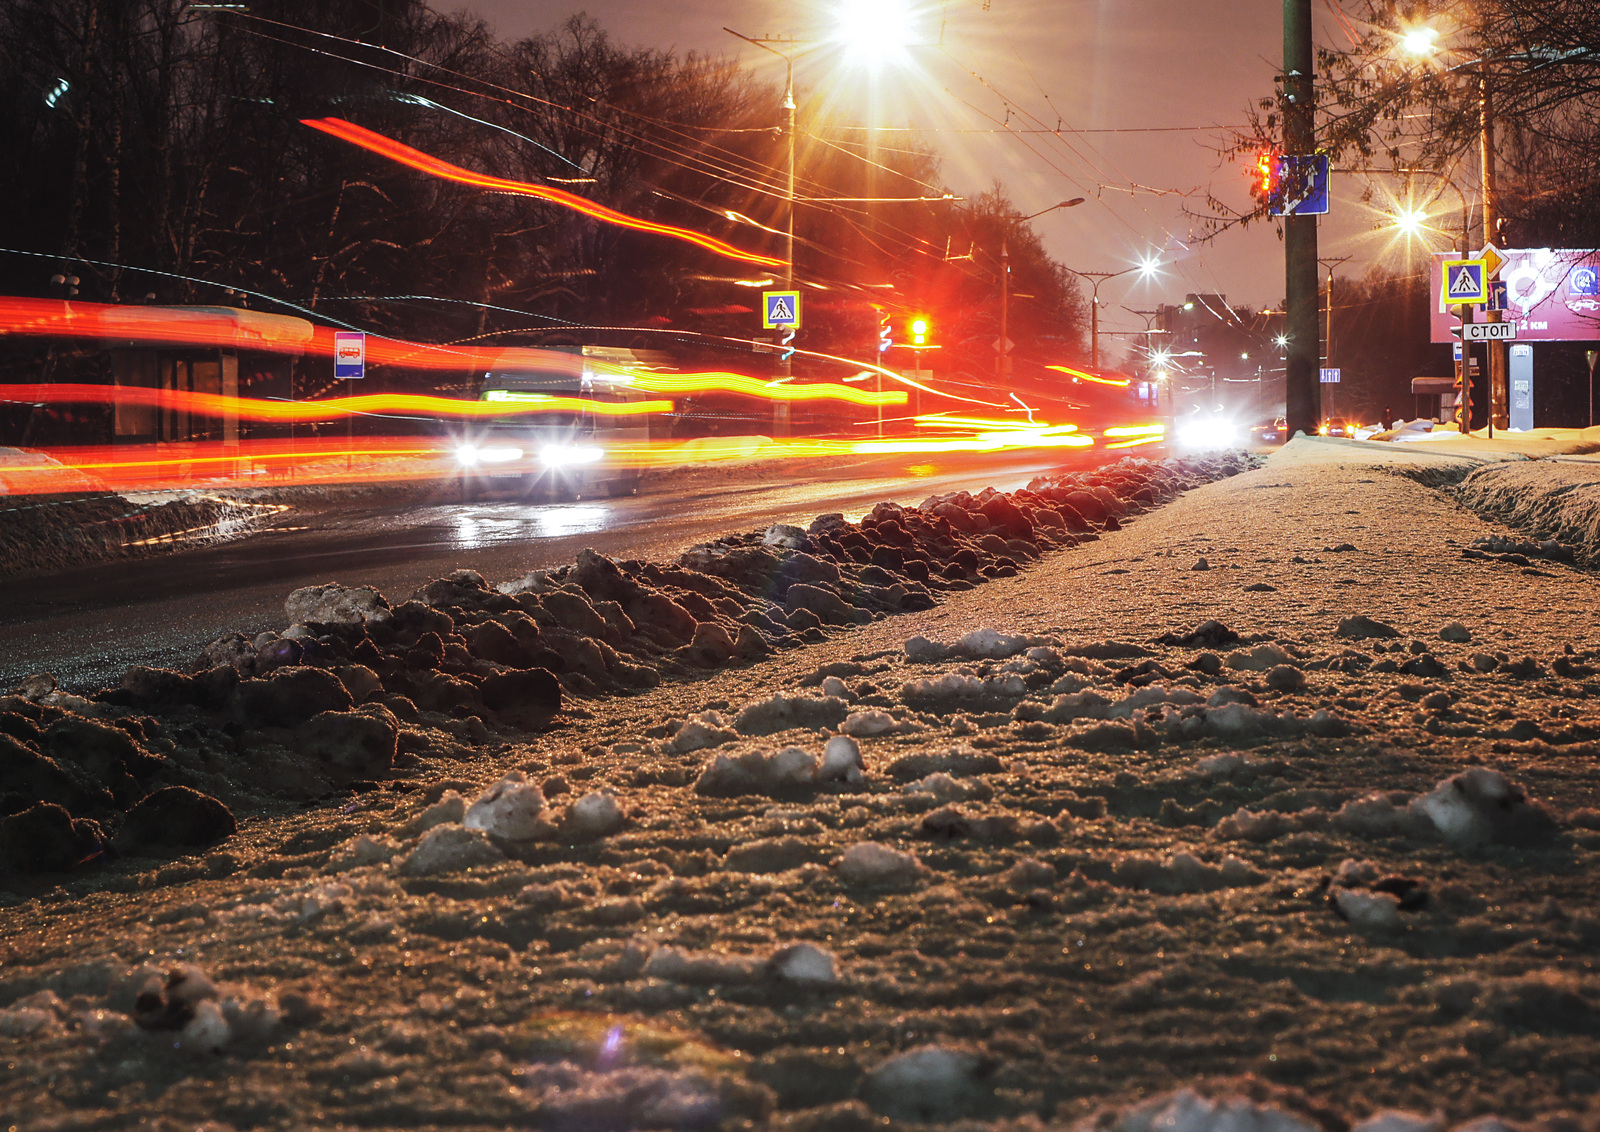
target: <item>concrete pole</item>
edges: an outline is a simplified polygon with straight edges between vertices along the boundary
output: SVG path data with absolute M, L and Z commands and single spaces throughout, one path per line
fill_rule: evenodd
M 997 348 L 996 376 L 999 381 L 1005 381 L 1011 374 L 1011 359 L 1008 347 L 1009 260 L 1007 238 L 1003 233 L 1000 263 L 1001 285 L 1001 298 L 999 332 Z
M 786 212 L 784 290 L 793 290 L 795 273 L 794 264 L 794 243 L 796 188 L 796 104 L 794 95 L 793 76 L 793 56 L 785 56 L 786 68 L 786 85 L 784 98 L 786 147 Z M 774 401 L 773 428 L 778 439 L 787 438 L 790 433 L 790 404 L 785 401 Z M 781 357 L 778 367 L 778 379 L 787 382 L 792 376 L 791 358 L 786 354 Z
M 1478 73 L 1480 100 L 1480 156 L 1482 187 L 1482 224 L 1484 246 L 1493 243 L 1497 235 L 1498 213 L 1495 143 L 1495 121 L 1492 92 L 1485 61 L 1480 61 Z M 1492 440 L 1497 416 L 1507 404 L 1507 379 L 1508 361 L 1507 344 L 1499 341 L 1486 342 L 1487 381 L 1487 419 L 1488 435 Z M 1498 322 L 1503 319 L 1500 311 L 1486 311 L 1486 321 Z M 1502 427 L 1509 424 L 1508 418 Z
M 1319 321 L 1317 220 L 1316 216 L 1285 216 L 1286 373 L 1286 412 L 1288 432 L 1315 435 L 1322 414 L 1318 367 Z M 1284 0 L 1284 41 L 1283 112 L 1285 152 L 1289 155 L 1307 155 L 1315 152 L 1315 105 L 1311 0 Z
M 1098 337 L 1098 286 L 1102 280 L 1096 279 L 1092 288 L 1091 309 L 1091 368 L 1098 374 L 1100 367 L 1100 357 Z

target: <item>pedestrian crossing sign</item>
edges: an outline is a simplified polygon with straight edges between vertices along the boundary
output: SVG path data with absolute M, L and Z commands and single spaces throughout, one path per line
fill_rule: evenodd
M 797 291 L 763 291 L 763 327 L 769 329 L 798 329 L 801 325 L 801 294 Z
M 1456 260 L 1445 260 L 1443 264 L 1443 290 L 1440 301 L 1446 305 L 1485 305 L 1488 300 L 1487 281 L 1487 263 L 1482 259 L 1460 259 Z

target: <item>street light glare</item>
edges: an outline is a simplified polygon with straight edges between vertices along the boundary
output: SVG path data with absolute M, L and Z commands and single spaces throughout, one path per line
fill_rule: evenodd
M 1152 279 L 1159 274 L 1161 265 L 1158 257 L 1153 255 L 1141 257 L 1138 267 L 1141 278 L 1148 280 Z
M 1417 236 L 1426 225 L 1428 215 L 1424 210 L 1416 209 L 1403 209 L 1394 215 L 1394 226 L 1401 232 L 1409 236 Z
M 1399 41 L 1401 47 L 1406 53 L 1416 56 L 1427 56 L 1434 52 L 1439 34 L 1437 30 L 1427 25 L 1419 25 L 1404 32 Z
M 855 60 L 874 69 L 904 57 L 912 39 L 912 15 L 907 0 L 846 0 L 835 8 L 836 23 L 835 40 L 843 45 Z

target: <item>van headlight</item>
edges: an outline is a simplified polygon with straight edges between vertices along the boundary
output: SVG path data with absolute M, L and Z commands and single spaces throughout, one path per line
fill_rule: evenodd
M 520 459 L 525 455 L 522 448 L 502 446 L 498 447 L 469 445 L 461 445 L 456 450 L 456 461 L 463 466 L 474 466 L 479 464 L 506 463 Z
M 594 463 L 602 459 L 604 453 L 600 447 L 590 446 L 553 444 L 542 447 L 539 453 L 540 462 L 547 467 L 552 468 Z

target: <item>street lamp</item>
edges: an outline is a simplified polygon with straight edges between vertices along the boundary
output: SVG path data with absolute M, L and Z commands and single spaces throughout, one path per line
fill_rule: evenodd
M 997 344 L 996 375 L 997 381 L 1002 381 L 1011 374 L 1010 344 L 1008 337 L 1009 271 L 1008 228 L 1002 230 L 1001 265 L 1001 300 L 999 338 Z M 1007 225 L 1014 223 L 1024 223 L 1052 211 L 1084 204 L 1087 198 L 1075 197 L 1050 206 L 1035 213 L 1024 216 L 1009 215 L 999 218 Z
M 1098 310 L 1099 306 L 1098 291 L 1100 284 L 1106 281 L 1132 272 L 1137 271 L 1146 279 L 1153 277 L 1159 271 L 1159 261 L 1154 257 L 1147 257 L 1136 265 L 1114 272 L 1081 271 L 1068 267 L 1064 268 L 1073 275 L 1092 280 L 1091 311 L 1091 368 L 1098 370 L 1100 366 L 1100 357 L 1098 343 Z

